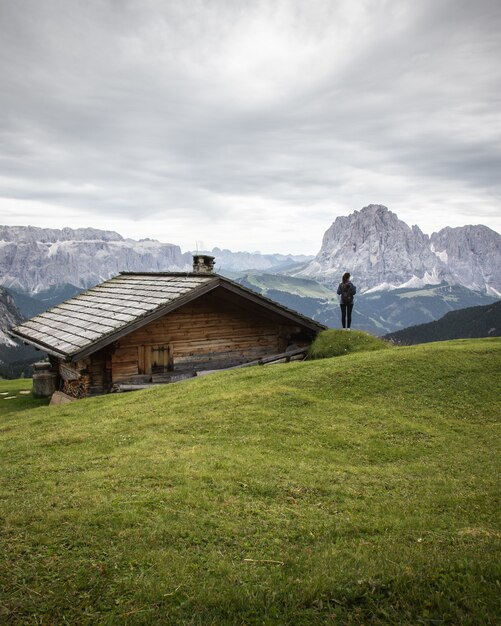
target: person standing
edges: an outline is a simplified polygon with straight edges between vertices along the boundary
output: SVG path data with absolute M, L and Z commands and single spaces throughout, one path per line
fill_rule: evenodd
M 354 301 L 354 296 L 356 293 L 356 287 L 350 280 L 350 272 L 343 273 L 342 282 L 338 285 L 337 294 L 340 295 L 340 302 L 342 322 L 342 328 L 350 330 L 353 305 Z

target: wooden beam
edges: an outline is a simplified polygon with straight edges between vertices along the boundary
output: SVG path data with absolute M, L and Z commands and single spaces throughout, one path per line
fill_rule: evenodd
M 308 349 L 307 347 L 265 357 L 245 363 L 243 363 L 225 368 L 222 368 L 210 370 L 204 370 L 197 372 L 197 376 L 202 376 L 220 371 L 231 370 L 254 366 L 271 364 L 277 361 L 282 361 L 285 363 L 289 362 L 299 355 L 305 355 Z

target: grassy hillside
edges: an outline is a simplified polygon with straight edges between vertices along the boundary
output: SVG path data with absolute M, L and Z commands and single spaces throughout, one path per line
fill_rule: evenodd
M 501 340 L 487 339 L 415 346 L 302 363 L 237 370 L 143 392 L 97 398 L 68 405 L 3 412 L 0 418 L 0 622 L 7 624 L 412 624 L 498 624 L 500 587 L 499 460 L 498 426 Z

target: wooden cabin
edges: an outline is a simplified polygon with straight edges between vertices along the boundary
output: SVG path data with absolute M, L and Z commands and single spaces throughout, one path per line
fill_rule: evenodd
M 195 375 L 199 371 L 222 369 L 272 357 L 281 353 L 294 354 L 308 346 L 324 326 L 213 272 L 213 256 L 196 255 L 192 273 L 143 273 L 125 272 L 23 323 L 12 330 L 14 336 L 48 353 L 53 370 L 58 374 L 57 387 L 66 394 L 77 397 L 106 393 L 117 389 L 171 381 Z

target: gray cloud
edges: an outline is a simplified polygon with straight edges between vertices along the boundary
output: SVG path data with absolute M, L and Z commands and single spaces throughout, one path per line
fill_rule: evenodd
M 338 214 L 349 212 L 371 202 L 381 202 L 428 232 L 438 227 L 475 221 L 500 229 L 501 118 L 500 111 L 501 9 L 497 1 L 433 0 L 384 2 L 311 0 L 264 0 L 251 3 L 237 0 L 136 1 L 18 0 L 0 2 L 0 70 L 2 115 L 0 119 L 0 207 L 15 201 L 20 220 L 33 218 L 33 211 L 21 212 L 30 202 L 71 208 L 75 216 L 134 220 L 147 228 L 148 220 L 175 224 L 178 238 L 186 230 L 192 236 L 194 220 L 215 246 L 260 248 L 310 245 Z M 291 222 L 299 229 L 296 244 Z

